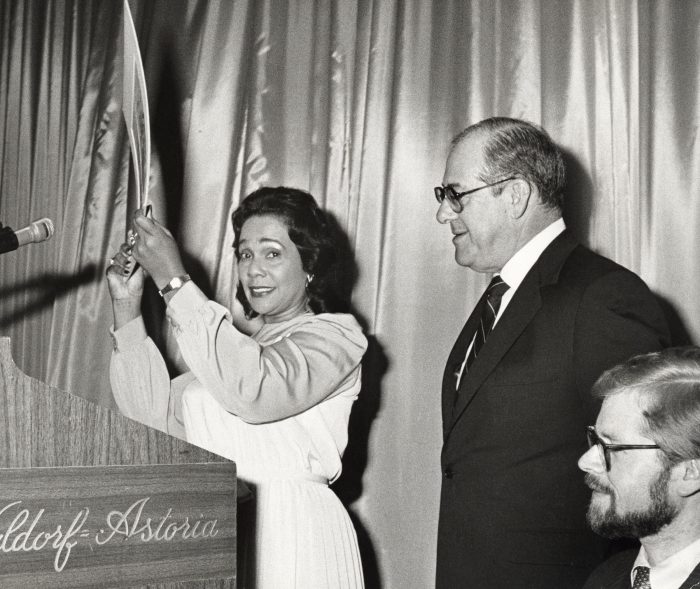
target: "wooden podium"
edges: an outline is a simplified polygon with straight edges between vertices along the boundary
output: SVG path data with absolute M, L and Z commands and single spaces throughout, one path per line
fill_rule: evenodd
M 136 587 L 223 589 L 236 587 L 236 506 L 237 486 L 234 463 L 75 396 L 56 389 L 23 374 L 11 359 L 10 338 L 0 338 L 0 588 L 41 587 L 59 588 Z

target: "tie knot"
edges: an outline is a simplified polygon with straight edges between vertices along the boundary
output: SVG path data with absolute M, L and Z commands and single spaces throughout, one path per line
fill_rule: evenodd
M 635 566 L 634 571 L 635 575 L 633 584 L 632 589 L 651 589 L 650 582 L 650 571 L 649 567 L 645 566 Z
M 487 298 L 491 301 L 500 300 L 508 289 L 510 288 L 508 284 L 499 276 L 501 275 L 495 275 L 492 279 L 486 290 Z

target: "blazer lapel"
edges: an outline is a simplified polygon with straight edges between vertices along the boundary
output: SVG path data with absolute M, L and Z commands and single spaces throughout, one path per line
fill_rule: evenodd
M 468 406 L 485 380 L 493 371 L 511 346 L 530 322 L 541 306 L 541 299 L 538 286 L 531 280 L 525 280 L 521 285 L 481 349 L 479 356 L 462 379 L 458 392 L 452 416 L 452 423 L 458 420 L 461 415 Z
M 542 303 L 540 291 L 542 287 L 556 282 L 562 265 L 577 243 L 567 231 L 563 231 L 545 250 L 522 282 L 481 350 L 479 356 L 462 379 L 455 404 L 448 407 L 447 399 L 455 399 L 445 390 L 450 383 L 453 391 L 456 381 L 448 376 L 457 344 L 450 356 L 443 380 L 443 412 L 444 438 L 447 439 L 452 428 L 459 418 L 467 408 L 485 380 L 493 371 L 515 341 L 531 321 L 540 308 Z M 472 333 L 478 320 L 483 297 L 466 323 L 458 341 Z
M 475 333 L 486 298 L 485 291 L 481 298 L 477 303 L 457 339 L 448 357 L 443 376 L 442 385 L 442 400 L 443 432 L 446 434 L 452 422 L 453 413 L 457 392 L 456 388 L 457 380 L 456 374 L 464 361 L 468 344 L 468 340 Z
M 630 568 L 620 571 L 619 572 L 617 577 L 611 580 L 609 585 L 606 583 L 605 587 L 600 588 L 603 589 L 631 589 L 630 573 L 631 575 L 631 564 Z

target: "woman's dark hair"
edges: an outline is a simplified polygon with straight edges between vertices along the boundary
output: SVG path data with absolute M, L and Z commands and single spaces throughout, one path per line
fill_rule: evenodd
M 301 190 L 282 186 L 283 187 L 263 187 L 253 192 L 246 197 L 232 215 L 232 221 L 234 233 L 234 248 L 238 259 L 240 234 L 243 224 L 252 217 L 269 215 L 278 218 L 287 228 L 290 239 L 295 244 L 300 255 L 304 271 L 312 277 L 306 288 L 309 299 L 309 306 L 314 313 L 330 312 L 335 310 L 336 297 L 335 288 L 336 237 L 327 214 L 320 208 L 311 194 Z M 239 285 L 237 295 L 244 307 L 247 317 L 256 316 Z

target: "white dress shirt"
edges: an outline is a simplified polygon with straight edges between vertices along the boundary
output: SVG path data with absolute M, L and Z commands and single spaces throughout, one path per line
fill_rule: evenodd
M 494 327 L 500 318 L 527 274 L 537 261 L 543 252 L 566 228 L 564 220 L 560 217 L 536 235 L 514 254 L 503 267 L 500 273 L 496 273 L 508 284 L 509 288 L 502 297 L 500 307 L 494 322 Z M 473 345 L 474 338 L 472 338 L 457 378 L 457 387 L 459 387 L 466 360 Z
M 631 584 L 634 579 L 634 567 L 639 566 L 650 567 L 650 584 L 653 589 L 677 589 L 683 584 L 690 574 L 700 562 L 700 538 L 653 567 L 649 564 L 646 552 L 642 545 L 630 574 Z
M 505 264 L 500 273 L 501 278 L 508 284 L 509 288 L 501 299 L 501 305 L 494 324 L 496 324 L 511 300 L 520 284 L 544 251 L 566 228 L 563 218 L 559 218 L 536 235 L 511 257 L 509 261 Z

